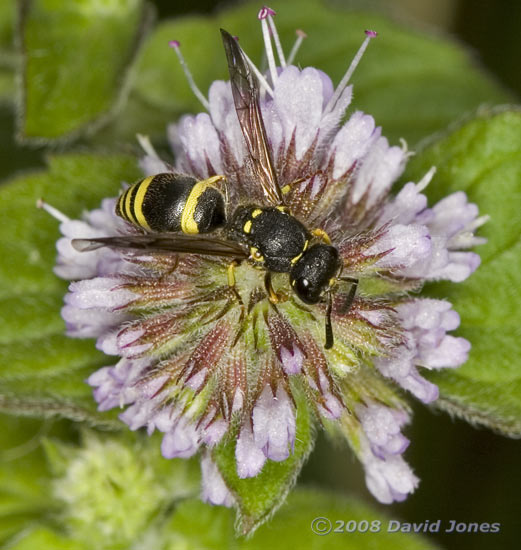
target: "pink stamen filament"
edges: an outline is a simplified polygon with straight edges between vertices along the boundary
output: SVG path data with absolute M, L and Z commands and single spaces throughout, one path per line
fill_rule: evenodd
M 275 85 L 277 81 L 278 77 L 276 67 L 275 59 L 270 36 L 268 25 L 265 18 L 261 19 L 261 26 L 263 35 L 263 39 L 265 44 L 265 50 L 268 62 L 269 69 L 273 85 Z
M 169 46 L 173 48 L 177 55 L 181 65 L 186 78 L 193 93 L 199 100 L 205 109 L 208 111 L 210 110 L 210 106 L 208 101 L 199 89 L 196 84 L 181 52 L 180 48 L 180 44 L 177 40 L 173 40 L 169 42 Z
M 335 91 L 324 111 L 325 113 L 331 111 L 347 86 L 351 77 L 358 65 L 369 43 L 369 41 L 377 35 L 375 31 L 365 31 L 366 37 L 352 61 L 347 71 Z
M 280 65 L 282 67 L 286 67 L 286 62 L 283 50 L 278 33 L 276 27 L 275 23 L 271 14 L 267 18 L 268 22 L 275 44 L 279 59 Z

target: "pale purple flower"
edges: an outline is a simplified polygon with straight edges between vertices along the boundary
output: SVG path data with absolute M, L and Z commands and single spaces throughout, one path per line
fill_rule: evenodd
M 360 280 L 351 308 L 343 309 L 351 286 L 337 283 L 331 312 L 336 347 L 324 350 L 324 303 L 305 307 L 311 314 L 304 313 L 285 278 L 277 279 L 277 287 L 291 298 L 271 308 L 263 286 L 263 273 L 245 262 L 238 271 L 236 288 L 248 312 L 243 324 L 240 305 L 227 284 L 227 260 L 196 255 L 164 255 L 123 252 L 107 248 L 79 253 L 71 245 L 71 239 L 133 234 L 141 231 L 115 215 L 113 198 L 78 221 L 60 216 L 63 237 L 58 243 L 57 275 L 72 280 L 62 313 L 71 337 L 96 337 L 98 349 L 121 358 L 117 364 L 101 369 L 89 377 L 100 410 L 126 406 L 120 417 L 132 429 L 160 430 L 164 435 L 161 449 L 165 457 L 189 457 L 202 452 L 203 499 L 213 504 L 232 505 L 234 500 L 210 453 L 233 428 L 236 434 L 235 456 L 239 478 L 256 477 L 268 461 L 284 461 L 293 453 L 296 436 L 296 409 L 292 381 L 298 381 L 318 422 L 336 422 L 365 467 L 368 488 L 380 502 L 401 501 L 414 490 L 419 481 L 401 456 L 409 442 L 400 430 L 409 419 L 406 405 L 394 390 L 396 384 L 428 404 L 438 397 L 438 388 L 421 375 L 425 369 L 455 368 L 467 360 L 470 343 L 450 334 L 460 323 L 449 302 L 410 295 L 427 281 L 444 279 L 460 283 L 479 266 L 479 256 L 467 249 L 483 241 L 473 233 L 485 221 L 463 193 L 454 193 L 431 207 L 422 192 L 435 173 L 431 169 L 419 183 L 408 182 L 394 195 L 390 189 L 403 172 L 409 154 L 404 146 L 391 146 L 371 116 L 357 111 L 342 123 L 353 93 L 348 81 L 374 31 L 368 31 L 366 40 L 339 86 L 335 88 L 327 75 L 311 66 L 301 69 L 291 64 L 297 49 L 285 60 L 273 21 L 273 11 L 265 7 L 259 14 L 265 40 L 269 74 L 258 74 L 261 90 L 260 106 L 281 186 L 290 185 L 284 197 L 289 210 L 309 228 L 325 230 L 340 253 L 344 274 Z M 207 112 L 183 117 L 167 131 L 176 158 L 174 167 L 160 159 L 146 137 L 138 137 L 145 152 L 140 164 L 145 175 L 168 171 L 182 172 L 201 179 L 216 175 L 225 175 L 230 209 L 244 202 L 263 204 L 263 190 L 251 176 L 249 157 L 228 82 L 213 82 L 207 98 L 197 89 L 182 59 L 190 83 Z M 277 68 L 271 37 L 280 60 Z M 180 57 L 179 42 L 170 42 Z
M 234 502 L 233 496 L 228 489 L 216 465 L 209 455 L 209 453 L 204 453 L 201 458 L 202 485 L 201 498 L 203 501 L 215 505 L 232 506 Z
M 270 386 L 266 385 L 254 406 L 252 414 L 253 432 L 255 446 L 261 449 L 267 458 L 276 461 L 283 461 L 288 457 L 294 445 L 296 427 L 293 406 L 285 390 L 280 385 L 274 394 Z
M 408 445 L 410 441 L 401 434 L 401 426 L 409 421 L 409 417 L 405 410 L 397 408 L 389 408 L 367 400 L 367 404 L 356 406 L 356 413 L 361 425 L 356 427 L 359 443 L 356 451 L 365 468 L 367 485 L 372 494 L 381 502 L 386 503 L 404 500 L 416 487 L 419 481 L 401 455 Z

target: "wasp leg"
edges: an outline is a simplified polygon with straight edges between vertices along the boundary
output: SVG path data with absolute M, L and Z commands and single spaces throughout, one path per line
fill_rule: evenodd
M 292 181 L 291 182 L 284 185 L 281 189 L 283 195 L 289 193 L 287 192 L 291 191 L 292 187 L 312 178 L 319 175 L 324 175 L 324 171 L 322 170 L 317 170 L 317 171 L 311 174 L 297 179 Z
M 293 181 L 284 185 L 281 189 L 282 194 L 284 195 L 290 192 L 292 188 L 300 183 L 301 183 L 307 179 L 309 179 L 309 177 L 302 177 L 295 180 Z
M 166 270 L 162 275 L 162 278 L 166 278 L 173 274 L 177 269 L 179 264 L 179 255 L 177 254 L 176 253 L 173 265 L 169 266 Z
M 325 244 L 330 245 L 332 244 L 330 238 L 327 233 L 323 230 L 319 228 L 315 228 L 310 232 L 316 237 L 322 240 Z
M 233 293 L 240 305 L 241 309 L 240 322 L 244 318 L 245 314 L 245 308 L 244 303 L 241 296 L 236 288 L 235 269 L 239 264 L 241 262 L 234 260 L 227 266 L 227 273 L 228 285 L 230 289 Z
M 276 293 L 273 288 L 271 280 L 271 274 L 268 270 L 265 275 L 264 282 L 266 290 L 269 300 L 272 304 L 280 303 L 286 301 L 289 297 L 283 292 Z

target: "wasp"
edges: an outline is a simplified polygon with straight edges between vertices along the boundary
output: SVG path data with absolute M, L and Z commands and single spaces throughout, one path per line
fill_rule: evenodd
M 325 349 L 331 348 L 334 343 L 331 321 L 332 295 L 339 280 L 350 282 L 351 286 L 343 311 L 348 312 L 354 299 L 359 279 L 341 276 L 342 265 L 337 248 L 331 242 L 326 232 L 319 228 L 310 230 L 290 212 L 285 203 L 283 190 L 279 184 L 260 108 L 259 84 L 236 40 L 226 30 L 220 29 L 228 64 L 234 104 L 249 156 L 253 175 L 263 189 L 264 203 L 239 205 L 230 216 L 226 216 L 226 194 L 222 191 L 227 182 L 223 175 L 216 175 L 201 181 L 185 174 L 163 173 L 148 177 L 132 185 L 119 197 L 116 207 L 116 214 L 135 226 L 144 230 L 146 234 L 92 239 L 75 239 L 71 242 L 77 250 L 86 251 L 106 246 L 115 248 L 167 252 L 199 254 L 231 258 L 228 270 L 228 283 L 242 304 L 240 296 L 235 289 L 234 268 L 244 260 L 265 271 L 265 287 L 270 303 L 275 304 L 287 298 L 283 293 L 279 294 L 272 288 L 271 273 L 288 273 L 291 289 L 304 304 L 326 303 L 325 328 Z M 218 236 L 207 234 L 218 231 Z

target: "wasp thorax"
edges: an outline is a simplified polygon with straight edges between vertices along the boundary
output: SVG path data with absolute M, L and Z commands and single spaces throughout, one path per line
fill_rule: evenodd
M 229 223 L 228 234 L 230 239 L 247 244 L 250 248 L 251 258 L 265 269 L 275 272 L 288 273 L 294 264 L 302 255 L 306 249 L 311 236 L 305 226 L 293 216 L 289 212 L 287 208 L 282 206 L 272 207 L 261 207 L 252 205 L 238 207 Z
M 320 244 L 316 244 L 306 251 L 300 259 L 294 265 L 290 273 L 290 283 L 297 296 L 304 302 L 310 304 L 318 303 L 322 298 L 324 292 L 330 285 L 332 280 L 336 275 L 340 268 L 339 254 L 336 248 L 330 245 Z

